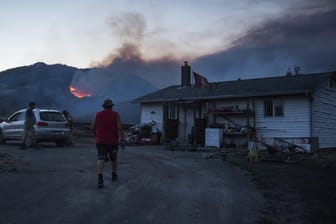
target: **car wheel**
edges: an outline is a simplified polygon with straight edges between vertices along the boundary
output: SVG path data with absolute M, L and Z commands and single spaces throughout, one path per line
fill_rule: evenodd
M 1 130 L 0 131 L 0 144 L 4 144 L 6 142 L 4 138 Z

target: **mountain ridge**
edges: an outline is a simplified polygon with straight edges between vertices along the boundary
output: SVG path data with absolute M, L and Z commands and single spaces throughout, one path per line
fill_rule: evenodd
M 18 109 L 26 107 L 30 101 L 35 101 L 38 107 L 63 110 L 69 110 L 73 115 L 75 119 L 85 121 L 91 120 L 94 115 L 95 111 L 100 110 L 102 102 L 106 98 L 110 98 L 114 101 L 116 110 L 122 114 L 128 114 L 122 121 L 133 124 L 139 122 L 140 114 L 140 105 L 130 104 L 130 100 L 150 92 L 156 90 L 154 86 L 144 79 L 130 72 L 126 74 L 114 74 L 112 69 L 104 68 L 88 68 L 82 69 L 62 64 L 55 64 L 49 65 L 43 62 L 38 62 L 33 64 L 9 69 L 0 72 L 0 116 L 8 116 L 13 112 Z M 84 89 L 81 91 L 91 91 L 92 97 L 88 97 L 78 98 L 71 93 L 70 86 Z M 129 110 L 135 112 L 130 114 Z

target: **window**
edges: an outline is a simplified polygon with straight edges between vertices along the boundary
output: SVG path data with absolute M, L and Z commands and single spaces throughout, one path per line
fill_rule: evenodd
M 283 102 L 282 100 L 278 100 L 266 99 L 268 100 L 264 100 L 264 116 L 267 117 L 278 117 L 283 116 Z
M 179 115 L 179 109 L 177 104 L 175 103 L 165 103 L 163 107 L 163 119 L 165 120 L 169 119 L 167 120 L 175 120 L 179 118 L 178 113 Z
M 274 111 L 274 113 L 275 111 L 274 116 L 283 116 L 283 105 L 282 101 L 278 100 L 274 101 L 273 100 Z
M 40 115 L 41 120 L 46 121 L 47 121 L 64 122 L 65 120 L 65 118 L 64 118 L 62 113 L 54 112 L 41 112 Z
M 25 118 L 25 113 L 21 112 L 19 113 L 14 114 L 11 118 L 10 116 L 9 121 L 11 122 L 18 121 L 26 119 Z
M 273 116 L 273 105 L 272 100 L 265 100 L 264 103 L 264 115 L 267 116 Z
M 168 119 L 177 119 L 177 115 L 178 113 L 177 109 L 177 105 L 174 103 L 172 103 L 168 105 Z

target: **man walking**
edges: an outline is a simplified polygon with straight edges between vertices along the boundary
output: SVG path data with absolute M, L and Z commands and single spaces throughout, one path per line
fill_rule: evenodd
M 36 141 L 35 130 L 34 126 L 36 122 L 36 119 L 33 110 L 35 109 L 36 105 L 36 103 L 34 102 L 30 102 L 27 110 L 26 111 L 25 115 L 24 130 L 24 134 L 21 146 L 20 148 L 22 149 L 26 149 L 27 145 L 28 146 L 38 147 L 36 145 Z
M 101 189 L 104 185 L 103 175 L 103 171 L 105 156 L 107 155 L 111 161 L 112 173 L 112 180 L 117 180 L 117 155 L 119 142 L 122 140 L 122 127 L 119 114 L 111 109 L 114 105 L 111 99 L 106 99 L 102 106 L 104 110 L 97 112 L 95 117 L 92 122 L 91 127 L 96 136 L 96 145 L 98 156 L 97 164 L 98 182 L 97 187 Z
M 72 145 L 74 144 L 73 139 L 73 134 L 72 136 L 73 130 L 73 122 L 74 124 L 72 116 L 70 112 L 66 110 L 63 110 L 63 114 L 67 121 L 69 125 L 70 133 L 69 139 L 67 143 L 67 145 Z

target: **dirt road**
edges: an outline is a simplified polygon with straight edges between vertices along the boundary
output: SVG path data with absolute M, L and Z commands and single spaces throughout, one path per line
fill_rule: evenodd
M 266 205 L 264 198 L 253 181 L 251 176 L 241 169 L 219 159 L 207 159 L 207 153 L 193 152 L 172 152 L 156 146 L 144 147 L 129 147 L 119 152 L 119 178 L 118 182 L 111 182 L 110 166 L 105 166 L 105 187 L 101 189 L 96 189 L 96 153 L 93 144 L 76 144 L 72 147 L 60 148 L 50 145 L 43 145 L 39 150 L 31 149 L 24 151 L 18 149 L 18 145 L 0 145 L 0 153 L 11 156 L 15 161 L 16 170 L 0 172 L 0 223 L 20 223 L 31 224 L 42 223 L 46 224 L 59 223 L 75 224 L 90 223 L 100 224 L 117 223 L 155 224 L 166 223 L 232 223 L 236 224 L 245 223 L 258 223 Z

